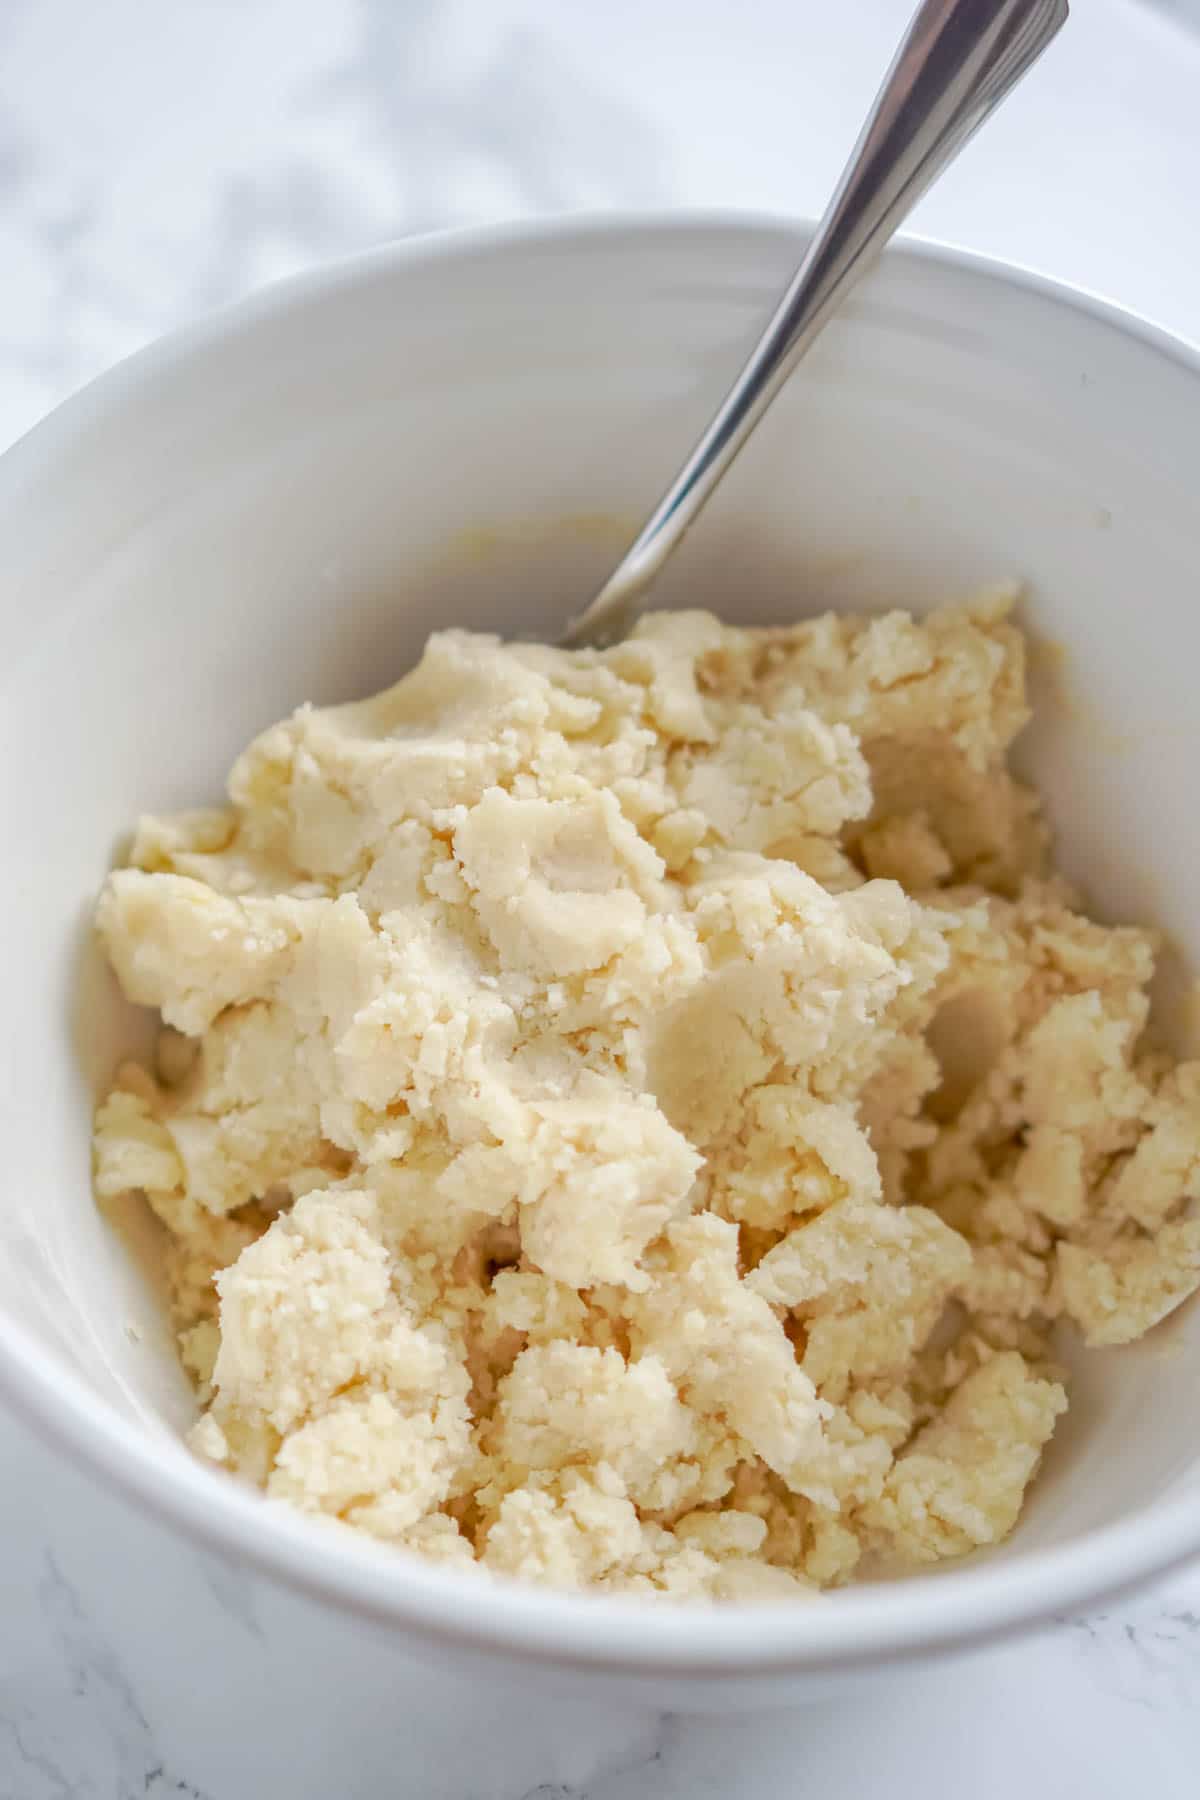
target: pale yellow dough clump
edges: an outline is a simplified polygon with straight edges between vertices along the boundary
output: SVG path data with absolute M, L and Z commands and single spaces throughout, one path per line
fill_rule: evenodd
M 1046 1341 L 1057 1319 L 1106 1346 L 1139 1337 L 1200 1284 L 1200 1064 L 1176 1066 L 1144 1043 L 1153 935 L 1092 924 L 1047 867 L 1037 800 L 1006 773 L 1006 751 L 1025 719 L 1022 642 L 1002 598 L 924 619 L 824 617 L 781 630 L 736 630 L 703 613 L 650 616 L 616 649 L 571 653 L 448 630 L 397 686 L 361 704 L 298 714 L 260 737 L 233 767 L 227 809 L 141 821 L 129 863 L 104 888 L 98 926 L 124 990 L 164 1020 L 157 1072 L 126 1068 L 96 1118 L 97 1193 L 142 1189 L 169 1233 L 169 1272 L 183 1355 L 201 1394 L 195 1449 L 299 1508 L 425 1555 L 555 1584 L 721 1598 L 785 1596 L 888 1564 L 923 1564 L 995 1543 L 1010 1530 L 1066 1398 Z

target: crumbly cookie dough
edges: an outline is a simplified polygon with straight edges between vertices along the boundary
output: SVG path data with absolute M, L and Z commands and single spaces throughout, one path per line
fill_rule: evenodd
M 923 619 L 823 617 L 785 629 L 735 630 L 702 613 L 650 616 L 617 648 L 572 653 L 453 631 L 436 634 L 413 673 L 363 704 L 300 712 L 253 743 L 232 769 L 228 808 L 141 821 L 129 862 L 102 891 L 98 927 L 125 992 L 164 1020 L 156 1070 L 126 1067 L 95 1121 L 97 1195 L 142 1189 L 164 1226 L 181 1352 L 202 1400 L 194 1448 L 293 1506 L 426 1556 L 559 1585 L 727 1599 L 789 1596 L 887 1565 L 919 1566 L 995 1543 L 1011 1529 L 1066 1398 L 1047 1335 L 1062 1320 L 1099 1346 L 1136 1339 L 1200 1285 L 1200 1064 L 1176 1065 L 1145 1040 L 1154 934 L 1092 923 L 1050 868 L 1037 798 L 1006 772 L 1006 752 L 1026 718 L 1022 642 L 1001 596 Z

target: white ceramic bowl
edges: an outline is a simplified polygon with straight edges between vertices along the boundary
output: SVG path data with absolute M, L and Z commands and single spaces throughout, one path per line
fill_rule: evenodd
M 98 1476 L 185 1534 L 308 1596 L 300 1633 L 371 1618 L 378 1651 L 440 1652 L 672 1706 L 727 1706 L 791 1698 L 873 1669 L 991 1638 L 1155 1573 L 1200 1549 L 1200 1307 L 1191 1307 L 1141 1347 L 1081 1359 L 1072 1406 L 1014 1538 L 992 1557 L 901 1584 L 863 1585 L 806 1606 L 710 1612 L 529 1591 L 440 1571 L 306 1525 L 195 1463 L 176 1441 L 190 1404 L 153 1296 L 89 1197 L 89 1112 L 132 1023 L 86 945 L 89 901 L 134 814 L 206 800 L 250 734 L 303 700 L 336 701 L 384 684 L 410 664 L 433 625 L 553 630 L 604 573 L 723 389 L 799 252 L 797 226 L 720 221 L 573 224 L 407 243 L 275 290 L 130 362 L 70 402 L 0 462 L 0 936 L 5 1024 L 0 1052 L 0 1382 L 13 1403 Z M 1028 624 L 1067 650 L 1025 751 L 1049 799 L 1065 862 L 1109 915 L 1156 920 L 1200 963 L 1195 671 L 1200 645 L 1200 363 L 1190 351 L 1111 309 L 1024 275 L 927 248 L 894 251 L 796 378 L 660 587 L 663 603 L 704 603 L 739 621 L 778 619 L 829 605 L 928 605 L 1008 575 L 1029 579 Z

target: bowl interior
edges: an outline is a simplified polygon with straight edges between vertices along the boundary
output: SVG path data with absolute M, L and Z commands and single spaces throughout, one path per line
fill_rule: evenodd
M 75 402 L 0 464 L 0 828 L 10 849 L 0 895 L 6 1025 L 0 1044 L 6 1151 L 0 1212 L 0 1303 L 79 1391 L 168 1441 L 191 1409 L 149 1276 L 89 1196 L 89 1116 L 94 1097 L 146 1024 L 121 1003 L 87 936 L 96 887 L 136 814 L 214 799 L 232 758 L 255 731 L 304 700 L 339 701 L 385 684 L 413 662 L 429 629 L 445 623 L 552 634 L 609 567 L 730 377 L 794 261 L 799 239 L 783 227 L 686 226 L 576 231 L 389 254 L 292 296 L 270 297 L 177 349 L 153 353 Z M 1194 495 L 1200 387 L 1196 368 L 1149 337 L 990 271 L 912 251 L 896 253 L 821 341 L 660 585 L 663 605 L 705 605 L 738 622 L 770 622 L 829 607 L 927 607 L 1013 575 L 1029 583 L 1023 618 L 1043 646 L 1035 662 L 1038 717 L 1020 752 L 1047 796 L 1064 863 L 1106 917 L 1158 922 L 1170 936 L 1162 1015 L 1177 1037 L 1187 1029 L 1179 971 L 1200 962 L 1195 788 L 1200 729 L 1194 704 L 1200 523 Z M 1134 1349 L 1080 1357 L 1071 1408 L 1006 1559 L 1011 1562 L 1200 1487 L 1200 1442 L 1191 1399 L 1200 1376 L 1200 1307 L 1189 1308 Z

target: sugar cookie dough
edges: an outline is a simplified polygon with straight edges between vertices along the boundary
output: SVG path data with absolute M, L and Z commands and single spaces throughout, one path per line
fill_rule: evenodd
M 822 617 L 784 629 L 736 630 L 701 612 L 649 616 L 615 649 L 571 653 L 456 631 L 436 633 L 414 672 L 362 704 L 299 712 L 254 742 L 233 767 L 227 808 L 140 821 L 130 859 L 102 891 L 98 928 L 126 995 L 162 1015 L 156 1069 L 125 1067 L 95 1120 L 97 1195 L 142 1190 L 162 1223 L 179 1342 L 202 1402 L 194 1449 L 294 1507 L 428 1557 L 556 1585 L 724 1599 L 789 1596 L 884 1567 L 925 1565 L 995 1543 L 1011 1530 L 1066 1398 L 1047 1335 L 1060 1320 L 1098 1346 L 1136 1339 L 1200 1286 L 1200 1064 L 1176 1064 L 1145 1039 L 1154 934 L 1092 923 L 1051 868 L 1036 796 L 1006 772 L 1006 751 L 1026 719 L 1022 640 L 1000 596 L 922 619 Z

